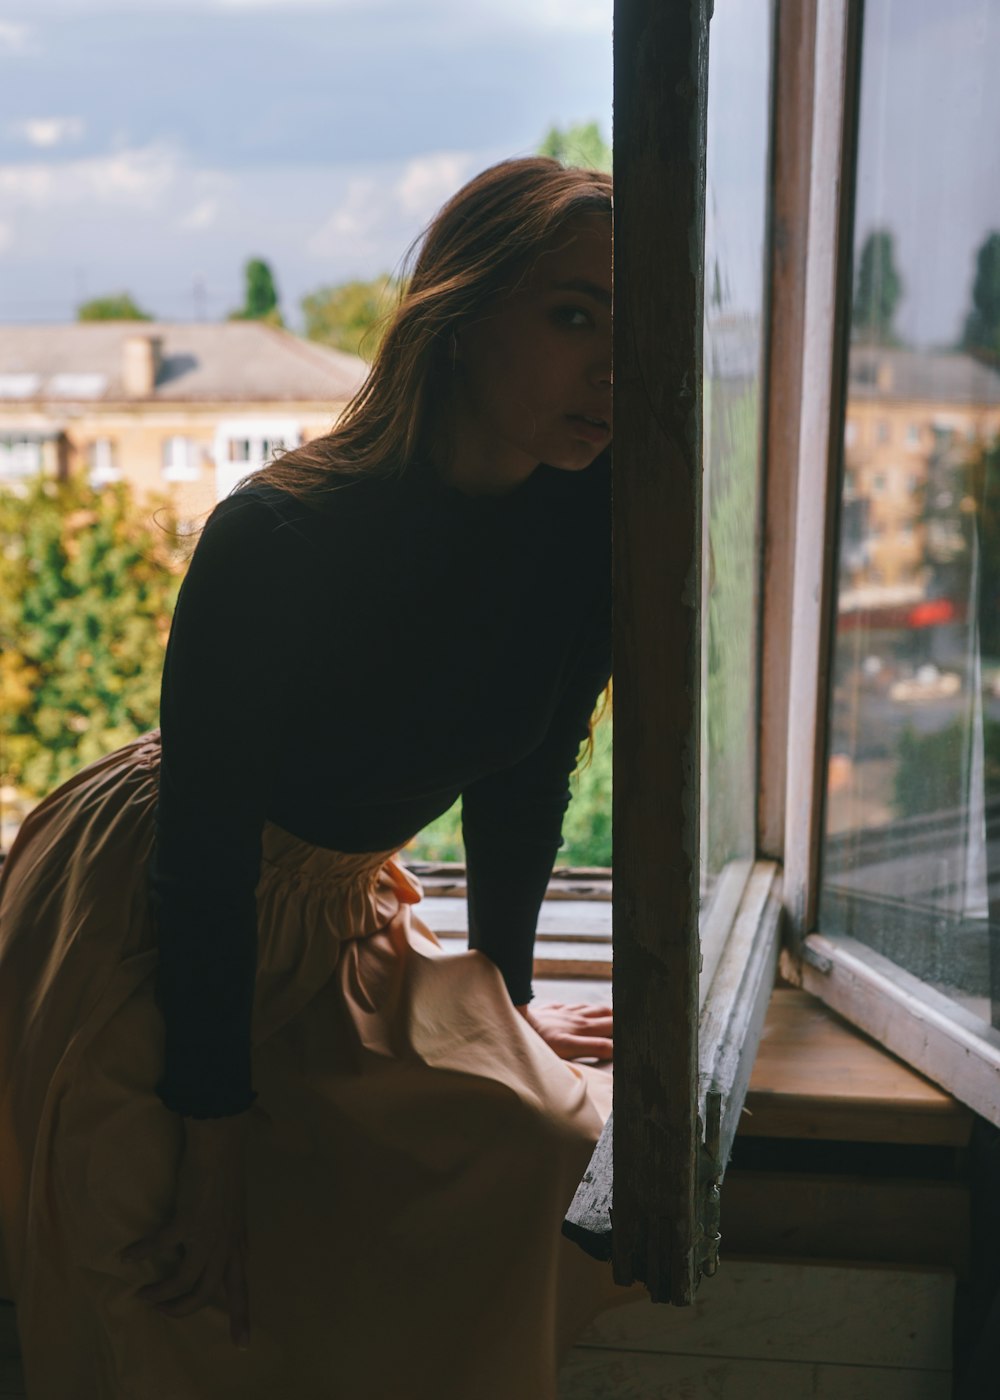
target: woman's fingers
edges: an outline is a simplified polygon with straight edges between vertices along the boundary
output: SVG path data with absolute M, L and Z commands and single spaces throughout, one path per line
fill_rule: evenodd
M 566 1035 L 556 1047 L 564 1058 L 590 1057 L 605 1060 L 613 1059 L 613 1041 L 606 1037 Z
M 212 1273 L 206 1268 L 189 1289 L 178 1289 L 176 1295 L 155 1303 L 157 1310 L 169 1317 L 182 1317 L 192 1314 L 210 1302 L 217 1301 L 221 1283 L 221 1275 Z
M 155 1305 L 174 1301 L 189 1294 L 199 1283 L 205 1272 L 205 1260 L 188 1257 L 170 1274 L 161 1280 L 144 1286 L 136 1291 L 135 1296 L 142 1302 Z
M 168 1254 L 178 1255 L 182 1252 L 181 1243 L 168 1228 L 162 1228 L 136 1241 L 119 1251 L 118 1258 L 123 1263 L 131 1263 Z

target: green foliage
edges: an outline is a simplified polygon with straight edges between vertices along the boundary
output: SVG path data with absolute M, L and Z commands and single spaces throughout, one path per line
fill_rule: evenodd
M 141 310 L 128 292 L 121 292 L 93 299 L 79 305 L 76 313 L 78 322 L 103 321 L 151 321 L 153 317 Z
M 384 322 L 399 296 L 401 283 L 386 272 L 369 281 L 357 280 L 319 288 L 302 299 L 300 304 L 305 318 L 305 333 L 307 338 L 369 360 L 373 359 L 379 345 Z
M 980 246 L 976 256 L 976 271 L 972 289 L 972 306 L 966 319 L 962 343 L 964 348 L 974 352 L 984 352 L 992 358 L 1000 359 L 1000 231 L 992 231 Z
M 176 525 L 167 508 L 138 507 L 125 484 L 95 491 L 81 482 L 40 479 L 23 492 L 0 492 L 0 733 L 4 782 L 40 798 L 83 765 L 134 739 L 156 723 L 163 652 L 180 580 L 181 566 L 170 547 Z
M 609 713 L 596 724 L 593 761 L 578 769 L 571 779 L 572 798 L 563 823 L 564 844 L 557 856 L 557 864 L 567 866 L 612 866 L 611 824 L 612 812 L 612 721 Z M 457 802 L 450 810 L 422 831 L 407 848 L 406 855 L 411 860 L 444 861 L 465 861 L 461 833 L 461 803 Z
M 927 814 L 957 810 L 968 802 L 968 794 L 963 788 L 963 780 L 967 780 L 969 735 L 967 721 L 956 719 L 941 729 L 922 735 L 909 723 L 899 737 L 896 752 L 896 767 L 894 777 L 894 804 L 897 817 L 903 819 Z M 983 720 L 986 790 L 996 792 L 1000 783 L 1000 723 L 987 717 Z
M 709 425 L 705 507 L 709 514 L 708 609 L 703 706 L 708 773 L 707 848 L 701 855 L 708 870 L 718 872 L 728 860 L 746 854 L 746 805 L 753 802 L 752 735 L 750 727 L 754 712 L 755 650 L 753 601 L 756 594 L 759 415 L 759 393 L 755 383 L 729 402 L 727 385 L 706 380 L 704 412 Z
M 230 314 L 229 320 L 260 320 L 279 327 L 284 325 L 278 303 L 278 295 L 272 271 L 268 263 L 260 259 L 254 258 L 248 260 L 244 266 L 245 288 L 245 300 L 243 308 Z
M 852 320 L 855 332 L 865 341 L 886 345 L 897 344 L 897 339 L 894 327 L 895 314 L 903 292 L 903 283 L 896 266 L 894 236 L 889 230 L 873 230 L 863 244 L 858 264 Z
M 578 123 L 563 129 L 555 125 L 551 126 L 538 148 L 538 154 L 553 157 L 568 166 L 576 166 L 608 172 L 612 171 L 612 148 L 605 142 L 597 121 Z

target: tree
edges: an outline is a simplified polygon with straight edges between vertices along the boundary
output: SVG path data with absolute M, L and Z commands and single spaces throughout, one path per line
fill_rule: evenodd
M 307 338 L 371 360 L 377 350 L 384 322 L 400 290 L 400 283 L 387 272 L 369 281 L 355 280 L 320 288 L 304 297 L 300 303 L 305 319 L 305 333 Z
M 894 318 L 903 290 L 903 283 L 895 263 L 894 235 L 889 231 L 882 229 L 871 231 L 863 244 L 859 260 L 852 318 L 854 329 L 860 338 L 870 343 L 889 345 L 898 343 L 894 327 Z
M 125 483 L 95 491 L 77 478 L 62 482 L 41 477 L 22 492 L 0 492 L 0 781 L 39 798 L 85 764 L 134 739 L 157 723 L 162 655 L 184 566 L 174 546 L 176 528 L 169 506 L 138 506 Z
M 962 343 L 964 348 L 973 352 L 985 352 L 991 359 L 1000 359 L 1000 231 L 995 230 L 987 235 L 976 254 L 976 271 L 972 288 L 972 305 L 966 319 Z
M 578 123 L 570 126 L 564 130 L 553 124 L 538 147 L 538 154 L 552 157 L 559 160 L 565 165 L 578 166 L 610 172 L 612 168 L 612 149 L 604 140 L 597 122 L 593 121 L 588 123 Z
M 261 320 L 273 325 L 284 326 L 278 302 L 278 295 L 272 271 L 268 263 L 258 258 L 250 258 L 244 266 L 245 288 L 245 302 L 243 308 L 230 314 L 229 319 Z
M 153 317 L 140 309 L 136 304 L 128 292 L 120 292 L 89 300 L 79 305 L 76 314 L 78 322 L 101 321 L 151 321 Z

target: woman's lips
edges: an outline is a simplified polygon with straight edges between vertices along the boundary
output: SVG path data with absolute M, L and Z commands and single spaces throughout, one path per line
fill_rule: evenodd
M 567 415 L 568 419 L 573 425 L 576 432 L 588 442 L 599 443 L 610 437 L 610 428 L 607 424 L 595 422 L 581 415 Z

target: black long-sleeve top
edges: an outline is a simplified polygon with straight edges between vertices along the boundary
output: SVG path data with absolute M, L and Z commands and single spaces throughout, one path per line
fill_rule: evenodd
M 506 496 L 469 497 L 417 463 L 400 477 L 352 480 L 319 511 L 264 483 L 224 499 L 209 518 L 182 586 L 166 654 L 161 701 L 162 762 L 150 887 L 159 940 L 157 996 L 165 1024 L 165 1065 L 158 1091 L 166 1106 L 188 1116 L 222 1116 L 241 1111 L 253 1100 L 250 1045 L 257 937 L 255 897 L 265 819 L 310 843 L 345 852 L 382 851 L 402 845 L 461 796 L 467 864 L 470 942 L 498 965 L 515 1004 L 529 1001 L 536 918 L 559 846 L 572 773 L 593 707 L 610 674 L 610 463 L 603 457 L 579 474 L 542 466 Z

